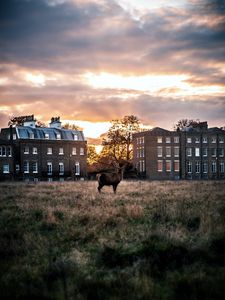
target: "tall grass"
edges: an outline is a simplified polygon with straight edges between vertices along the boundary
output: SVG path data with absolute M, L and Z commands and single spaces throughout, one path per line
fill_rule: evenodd
M 97 182 L 91 182 L 41 183 L 36 184 L 20 183 L 0 183 L 0 268 L 1 272 L 0 291 L 1 299 L 157 299 L 167 300 L 174 299 L 224 299 L 225 295 L 225 185 L 223 181 L 173 182 L 150 182 L 140 181 L 128 182 L 124 181 L 120 184 L 116 195 L 114 195 L 111 188 L 104 187 L 102 195 L 97 193 Z

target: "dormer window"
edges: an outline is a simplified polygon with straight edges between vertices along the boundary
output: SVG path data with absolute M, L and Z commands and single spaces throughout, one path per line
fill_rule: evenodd
M 73 134 L 73 138 L 76 142 L 78 139 L 78 135 L 77 134 Z
M 29 138 L 32 139 L 34 139 L 34 133 L 32 132 L 29 133 Z
M 61 140 L 61 134 L 59 132 L 56 136 L 57 140 Z
M 49 139 L 49 134 L 47 133 L 45 133 L 45 139 Z
M 29 154 L 29 148 L 30 147 L 26 146 L 24 148 L 24 154 Z

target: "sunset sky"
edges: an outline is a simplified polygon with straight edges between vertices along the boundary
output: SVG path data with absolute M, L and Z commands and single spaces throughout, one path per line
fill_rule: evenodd
M 144 125 L 155 126 L 171 129 L 178 120 L 184 118 L 207 120 L 210 126 L 225 126 L 225 1 L 221 0 L 102 0 L 1 0 L 0 5 L 0 127 L 6 127 L 10 116 L 33 114 L 38 119 L 48 123 L 52 116 L 60 116 L 63 122 L 73 122 L 83 128 L 86 137 L 97 137 L 108 129 L 110 120 L 132 114 L 137 116 Z

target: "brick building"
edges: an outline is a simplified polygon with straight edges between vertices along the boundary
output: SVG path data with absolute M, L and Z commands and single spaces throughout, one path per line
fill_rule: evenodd
M 86 177 L 87 144 L 84 138 L 82 131 L 69 130 L 61 128 L 60 117 L 52 118 L 49 127 L 37 127 L 33 116 L 28 116 L 25 120 L 22 126 L 11 127 L 2 129 L 0 135 L 0 180 L 9 179 L 38 180 L 47 180 L 51 181 L 57 179 L 63 180 L 69 177 L 75 179 Z
M 158 127 L 151 130 L 133 134 L 134 164 L 142 177 L 149 179 L 224 179 L 225 149 L 225 130 L 220 128 L 208 128 L 207 121 L 184 128 L 182 131 L 169 131 Z

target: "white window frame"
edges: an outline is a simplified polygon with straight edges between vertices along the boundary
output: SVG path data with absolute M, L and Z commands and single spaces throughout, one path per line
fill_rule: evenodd
M 177 145 L 175 148 L 174 146 L 174 157 L 179 157 L 179 153 L 180 149 Z
M 81 163 L 77 162 L 75 164 L 75 174 L 76 176 L 80 175 L 80 164 Z
M 162 157 L 163 155 L 163 150 L 162 146 L 158 146 L 157 149 L 157 157 Z
M 24 161 L 23 166 L 24 173 L 27 174 L 29 173 L 30 166 L 29 165 L 29 161 Z
M 77 155 L 77 149 L 78 148 L 74 147 L 72 149 L 72 155 Z
M 224 157 L 224 148 L 219 148 L 219 157 Z
M 171 160 L 166 160 L 166 167 L 166 172 L 171 172 L 172 168 L 170 167 L 172 167 Z M 168 167 L 169 165 L 169 168 L 167 168 Z
M 13 140 L 16 140 L 17 138 L 17 136 L 14 132 L 13 136 Z
M 212 136 L 211 139 L 211 143 L 215 144 L 217 142 L 217 138 L 214 136 Z
M 201 169 L 200 161 L 195 161 L 195 173 L 198 174 L 200 173 L 200 167 Z
M 217 149 L 215 148 L 211 148 L 211 151 L 212 157 L 216 157 L 217 155 Z
M 195 149 L 195 157 L 200 157 L 200 149 L 201 148 L 197 147 Z
M 140 172 L 145 172 L 145 161 L 144 160 L 140 160 L 139 163 L 139 168 Z
M 2 155 L 2 146 L 0 146 L 0 158 Z
M 25 146 L 24 149 L 24 154 L 29 154 L 29 146 Z
M 47 155 L 52 155 L 53 151 L 52 147 L 48 147 L 47 150 Z
M 192 174 L 192 161 L 187 161 L 187 172 L 188 174 Z
M 180 161 L 178 160 L 174 160 L 174 172 L 179 172 L 180 170 Z M 176 167 L 177 165 L 178 167 L 179 168 Z
M 203 170 L 203 173 L 206 174 L 208 173 L 208 162 L 206 161 L 204 161 L 202 166 Z
M 34 139 L 34 134 L 35 133 L 31 132 L 29 134 L 29 139 Z
M 80 155 L 84 155 L 84 148 L 82 146 L 80 149 Z
M 166 141 L 167 145 L 169 143 L 171 143 L 171 137 L 166 137 Z
M 45 139 L 49 139 L 49 133 L 45 133 L 45 135 L 44 133 Z
M 166 157 L 171 157 L 171 148 L 172 147 L 168 146 L 166 148 Z
M 174 143 L 179 143 L 179 136 L 175 136 L 174 139 Z
M 74 132 L 73 136 L 73 140 L 78 141 L 78 134 L 75 134 Z
M 157 163 L 157 168 L 158 172 L 163 172 L 163 160 L 158 160 Z
M 7 155 L 8 157 L 12 157 L 12 150 L 11 146 L 8 146 L 7 149 Z
M 199 145 L 200 141 L 200 137 L 195 137 L 195 143 L 198 143 Z
M 162 142 L 162 137 L 160 136 L 158 137 L 157 138 L 157 143 L 162 143 L 163 141 Z
M 205 135 L 202 139 L 203 144 L 204 143 L 208 143 L 208 140 L 206 136 Z
M 220 136 L 219 137 L 219 143 L 224 143 L 224 137 Z
M 61 147 L 59 149 L 59 155 L 64 155 L 64 149 L 65 148 Z
M 216 161 L 212 161 L 211 164 L 211 170 L 214 175 L 217 171 L 217 165 Z
M 16 164 L 16 171 L 19 172 L 20 170 L 20 165 L 18 164 Z
M 36 162 L 32 162 L 32 173 L 37 174 L 38 172 L 38 163 Z
M 3 174 L 9 174 L 10 173 L 9 164 L 3 164 Z
M 187 157 L 191 157 L 192 155 L 192 148 L 188 147 L 187 149 L 186 147 L 186 153 Z
M 61 134 L 59 133 L 56 134 L 56 139 L 59 140 L 61 140 Z
M 192 143 L 192 138 L 191 137 L 187 137 L 187 142 L 188 144 Z
M 220 173 L 224 173 L 224 162 L 220 162 L 219 165 L 219 169 Z
M 38 153 L 38 151 L 37 147 L 33 147 L 33 152 L 31 152 L 35 155 L 39 154 Z
M 64 175 L 64 163 L 63 162 L 59 162 L 59 175 Z
M 207 157 L 208 155 L 208 148 L 204 148 L 206 147 L 202 148 L 202 153 L 203 157 Z
M 52 162 L 47 162 L 47 175 L 52 175 L 53 165 L 52 167 Z

